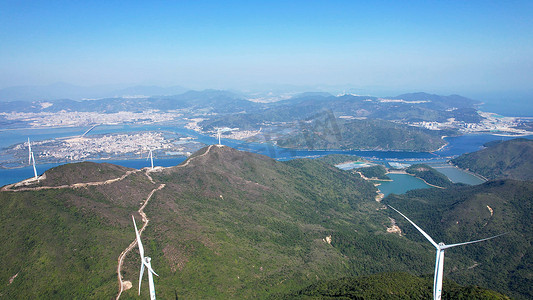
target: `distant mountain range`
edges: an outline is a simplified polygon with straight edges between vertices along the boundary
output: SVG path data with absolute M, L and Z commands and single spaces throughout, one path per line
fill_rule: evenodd
M 192 89 L 180 86 L 163 87 L 151 85 L 122 86 L 114 85 L 80 86 L 64 83 L 56 83 L 54 84 L 39 86 L 20 86 L 8 87 L 0 89 L 0 102 L 23 101 L 40 101 L 63 100 L 67 99 L 72 100 L 77 100 L 111 98 L 125 98 L 180 95 Z M 443 96 L 418 92 L 383 98 L 398 99 L 403 99 L 409 101 L 431 101 L 435 103 L 442 103 L 447 106 L 462 107 L 470 107 L 474 104 L 480 104 L 479 102 L 457 95 Z M 243 98 L 253 98 L 258 95 L 264 97 L 269 95 L 275 97 L 277 92 L 283 95 L 291 95 L 291 102 L 297 101 L 298 102 L 314 97 L 321 97 L 325 98 L 334 97 L 331 93 L 325 92 L 290 92 L 289 86 L 286 90 L 280 90 L 273 92 L 231 92 L 239 95 Z M 375 98 L 370 96 L 356 96 L 366 98 Z M 300 90 L 301 88 L 293 87 L 293 90 Z M 351 94 L 346 94 L 346 96 L 351 96 Z
M 123 87 L 110 85 L 92 86 L 89 87 L 79 86 L 63 83 L 57 83 L 44 86 L 19 86 L 0 89 L 0 102 L 17 101 L 46 101 L 62 99 L 80 100 L 87 99 L 113 98 L 122 97 L 128 97 L 143 96 L 147 97 L 156 95 L 160 96 L 182 94 L 190 89 L 179 86 L 166 87 L 150 86 L 141 86 Z
M 61 110 L 72 111 L 90 111 L 104 113 L 123 111 L 140 111 L 154 109 L 166 111 L 176 109 L 208 109 L 214 113 L 246 112 L 246 114 L 228 116 L 223 114 L 210 119 L 204 126 L 210 127 L 210 123 L 229 123 L 223 126 L 232 126 L 242 128 L 250 127 L 259 128 L 263 122 L 285 122 L 306 119 L 325 111 L 330 111 L 339 116 L 374 118 L 406 122 L 413 121 L 430 121 L 443 122 L 450 118 L 467 122 L 477 122 L 481 119 L 475 108 L 476 101 L 455 95 L 449 96 L 443 96 L 421 93 L 399 95 L 390 99 L 384 99 L 368 96 L 354 96 L 350 95 L 334 96 L 324 93 L 303 93 L 286 100 L 270 103 L 259 103 L 248 101 L 245 95 L 233 92 L 216 90 L 205 90 L 203 91 L 189 91 L 168 96 L 163 95 L 140 97 L 132 97 L 118 96 L 102 98 L 95 100 L 74 100 L 70 99 L 48 100 L 42 100 L 50 97 L 38 97 L 29 102 L 21 100 L 6 102 L 0 107 L 0 112 L 56 112 Z M 129 92 L 134 93 L 164 91 L 155 87 L 136 87 L 125 90 L 121 90 L 120 95 Z M 166 93 L 174 90 L 166 88 Z
M 129 97 L 121 97 L 105 98 L 93 100 L 77 100 L 65 99 L 46 101 L 20 101 L 6 102 L 0 109 L 1 112 L 56 112 L 64 110 L 69 111 L 111 113 L 122 111 L 130 111 L 135 112 L 155 109 L 164 111 L 187 108 L 194 109 L 200 109 L 205 108 L 219 112 L 231 112 L 244 110 L 259 105 L 244 99 L 240 96 L 232 92 L 213 90 L 207 90 L 203 91 L 189 91 L 177 95 L 169 96 Z
M 442 128 L 436 131 L 409 125 L 424 122 L 447 122 L 452 119 L 457 122 L 478 123 L 483 119 L 478 113 L 476 108 L 477 102 L 457 95 L 443 96 L 424 93 L 405 94 L 385 99 L 376 97 L 347 95 L 333 96 L 327 93 L 302 93 L 285 100 L 267 103 L 248 100 L 248 96 L 235 92 L 216 90 L 190 91 L 170 96 L 115 97 L 92 100 L 75 100 L 71 99 L 3 102 L 0 106 L 0 112 L 10 113 L 17 112 L 29 113 L 81 112 L 94 112 L 102 114 L 115 113 L 124 111 L 135 112 L 181 110 L 183 118 L 202 119 L 198 124 L 203 132 L 212 132 L 217 128 L 235 128 L 241 131 L 254 131 L 276 137 L 273 141 L 284 147 L 312 149 L 353 149 L 376 150 L 428 151 L 435 151 L 446 143 L 440 137 L 457 135 L 457 128 Z M 134 94 L 146 92 L 153 93 L 178 91 L 180 87 L 165 89 L 155 87 L 137 87 L 123 90 L 119 94 L 129 93 Z M 24 127 L 24 119 L 14 120 L 0 115 L 0 125 L 14 127 Z M 334 125 L 332 136 L 330 128 L 325 128 L 324 124 Z

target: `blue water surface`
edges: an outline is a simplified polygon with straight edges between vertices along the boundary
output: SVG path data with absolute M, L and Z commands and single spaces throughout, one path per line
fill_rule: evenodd
M 278 160 L 288 160 L 298 158 L 314 158 L 334 153 L 341 154 L 357 155 L 369 159 L 379 161 L 400 160 L 415 163 L 419 161 L 444 161 L 449 158 L 465 153 L 479 150 L 484 143 L 495 140 L 507 140 L 513 138 L 486 134 L 444 138 L 450 144 L 436 153 L 422 152 L 390 151 L 326 150 L 297 150 L 278 147 L 271 144 L 251 143 L 223 138 L 223 144 L 237 149 L 265 155 Z M 66 128 L 0 130 L 0 149 L 20 143 L 26 142 L 28 137 L 34 142 L 83 134 L 89 128 L 85 127 L 68 127 Z M 151 131 L 155 130 L 172 132 L 195 138 L 195 140 L 206 145 L 218 143 L 215 137 L 204 135 L 177 125 L 108 125 L 95 127 L 88 135 L 141 131 Z M 0 169 L 0 186 L 17 182 L 32 177 L 33 173 L 32 166 L 22 168 L 12 169 Z M 112 160 L 100 161 L 138 169 L 149 166 L 149 162 L 144 159 L 131 159 L 129 160 Z M 164 159 L 156 159 L 155 164 L 166 167 L 176 165 L 184 161 L 185 157 Z M 40 175 L 47 170 L 61 164 L 37 164 L 37 170 Z M 533 136 L 528 136 L 530 140 Z

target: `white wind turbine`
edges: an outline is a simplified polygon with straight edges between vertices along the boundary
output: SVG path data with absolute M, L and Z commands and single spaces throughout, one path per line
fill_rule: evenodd
M 145 266 L 148 270 L 149 287 L 150 293 L 150 298 L 151 300 L 155 300 L 156 299 L 155 288 L 152 273 L 159 277 L 159 275 L 154 272 L 151 266 L 151 258 L 149 257 L 145 257 L 144 254 L 144 249 L 142 245 L 140 237 L 133 215 L 132 216 L 136 234 L 136 238 L 138 243 L 139 252 L 141 257 L 141 267 L 139 279 L 139 290 L 138 292 L 140 296 L 140 294 L 141 284 Z
M 218 141 L 218 145 L 221 145 L 221 130 L 219 127 L 217 133 Z
M 443 272 L 444 254 L 445 249 L 457 246 L 480 242 L 493 239 L 506 233 L 501 234 L 491 237 L 483 239 L 455 244 L 451 244 L 447 245 L 442 242 L 438 244 L 426 233 L 412 221 L 400 212 L 393 207 L 389 205 L 390 209 L 391 208 L 402 216 L 414 226 L 419 232 L 423 234 L 436 249 L 436 259 L 434 275 L 433 300 L 440 300 L 442 291 Z

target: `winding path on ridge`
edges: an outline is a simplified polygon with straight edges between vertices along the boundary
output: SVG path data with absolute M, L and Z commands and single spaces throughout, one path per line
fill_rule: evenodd
M 103 181 L 98 182 L 76 183 L 68 185 L 52 186 L 27 187 L 23 187 L 15 189 L 11 189 L 21 183 L 10 184 L 2 187 L 1 191 L 17 192 L 26 191 L 33 191 L 51 189 L 77 188 L 102 185 L 109 184 L 119 181 L 124 180 L 128 176 L 135 173 L 141 172 L 143 170 L 131 170 L 133 171 L 128 171 L 120 177 Z M 209 153 L 211 149 L 214 145 L 210 145 L 205 153 L 187 160 L 183 165 L 179 165 L 175 167 L 184 167 L 188 165 L 193 159 L 204 156 Z M 161 167 L 157 167 L 153 169 L 148 169 L 145 174 L 146 174 L 151 182 L 155 183 L 148 173 L 157 172 L 168 168 Z M 23 182 L 31 182 L 36 181 L 34 178 L 22 181 Z M 222 145 L 215 145 L 218 147 L 222 147 Z
M 129 175 L 140 172 L 142 170 L 135 170 L 131 171 L 128 171 L 120 177 L 99 182 L 76 183 L 68 185 L 52 186 L 27 187 L 15 189 L 11 189 L 20 183 L 11 184 L 5 186 L 0 190 L 3 191 L 17 192 L 24 191 L 31 191 L 51 189 L 77 188 L 85 187 L 90 186 L 95 186 L 109 184 L 125 179 Z
M 147 169 L 128 171 L 123 175 L 117 178 L 107 180 L 99 182 L 76 183 L 68 185 L 54 186 L 26 187 L 15 189 L 11 189 L 21 183 L 12 184 L 4 186 L 1 191 L 17 192 L 26 191 L 33 191 L 51 189 L 79 188 L 91 186 L 95 186 L 109 184 L 123 180 L 129 175 L 140 172 L 144 170 L 146 175 L 151 183 L 155 184 L 155 182 L 149 173 L 161 171 L 168 168 L 161 167 L 157 167 L 153 169 Z M 133 240 L 127 248 L 121 252 L 118 258 L 117 270 L 117 274 L 119 289 L 116 299 L 118 300 L 124 290 L 124 283 L 122 279 L 121 272 L 125 256 L 136 246 L 137 241 Z M 152 190 L 143 203 L 138 212 L 142 219 L 143 225 L 138 234 L 141 235 L 149 223 L 149 219 L 144 212 L 144 209 L 155 192 L 160 190 L 165 187 L 165 184 L 160 184 L 158 187 Z M 200 155 L 191 158 L 181 165 L 175 166 L 178 168 L 188 166 L 191 161 L 197 158 L 207 155 L 214 146 L 219 147 L 223 147 L 223 145 L 210 145 L 204 153 Z M 33 178 L 28 181 L 35 181 Z M 25 180 L 24 182 L 29 180 Z
M 124 290 L 124 283 L 122 279 L 121 272 L 122 267 L 124 262 L 124 259 L 129 252 L 136 246 L 137 242 L 136 240 L 133 240 L 127 248 L 123 251 L 121 253 L 118 258 L 117 273 L 118 282 L 119 286 L 119 290 L 117 295 L 116 300 L 118 300 Z M 139 208 L 138 212 L 141 216 L 143 223 L 144 223 L 142 227 L 139 231 L 140 237 L 150 221 L 144 212 L 144 209 L 155 192 L 165 187 L 165 184 L 160 184 L 158 188 L 153 189 L 146 199 L 141 207 Z M 191 161 L 197 158 L 207 155 L 211 149 L 214 145 L 210 145 L 204 153 L 200 155 L 187 160 L 184 164 L 176 166 L 178 168 L 184 167 L 188 165 Z M 146 170 L 146 175 L 151 182 L 155 183 L 149 173 L 153 172 L 157 172 L 167 168 L 157 167 L 158 168 L 150 169 Z M 218 147 L 222 147 L 222 145 L 216 145 Z
M 128 252 L 132 250 L 136 245 L 138 241 L 134 240 L 130 244 L 124 251 L 122 251 L 118 258 L 117 273 L 118 280 L 119 286 L 119 290 L 118 294 L 116 298 L 117 300 L 120 298 L 121 294 L 124 290 L 124 283 L 122 279 L 121 272 L 122 267 L 124 259 Z M 141 207 L 139 208 L 138 212 L 141 216 L 143 225 L 139 232 L 140 237 L 147 226 L 149 222 L 148 218 L 144 212 L 144 209 L 155 192 L 165 187 L 165 184 L 160 184 L 157 188 L 153 189 L 148 196 Z M 146 175 L 151 179 L 148 174 Z

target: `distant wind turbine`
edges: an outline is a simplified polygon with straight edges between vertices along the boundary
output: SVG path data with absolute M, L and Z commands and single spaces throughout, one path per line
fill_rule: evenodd
M 422 235 L 428 239 L 431 244 L 436 248 L 436 259 L 434 275 L 433 300 L 440 300 L 442 291 L 443 272 L 444 254 L 444 250 L 452 247 L 475 243 L 484 241 L 492 239 L 500 236 L 506 233 L 501 234 L 491 237 L 483 239 L 461 243 L 453 244 L 446 245 L 442 242 L 438 244 L 426 233 L 419 227 L 413 222 L 399 211 L 393 207 L 389 205 L 390 209 L 391 208 L 402 216 L 414 226 Z
M 152 274 L 160 276 L 154 272 L 151 266 L 151 257 L 144 257 L 144 250 L 136 224 L 132 214 L 132 219 L 134 224 L 137 242 L 138 242 L 138 246 L 141 259 L 141 267 L 139 279 L 139 290 L 138 292 L 140 296 L 141 284 L 145 266 L 148 270 L 149 287 L 150 293 L 150 300 L 156 300 L 155 288 Z
M 221 130 L 219 127 L 217 133 L 218 141 L 218 145 L 221 145 Z

